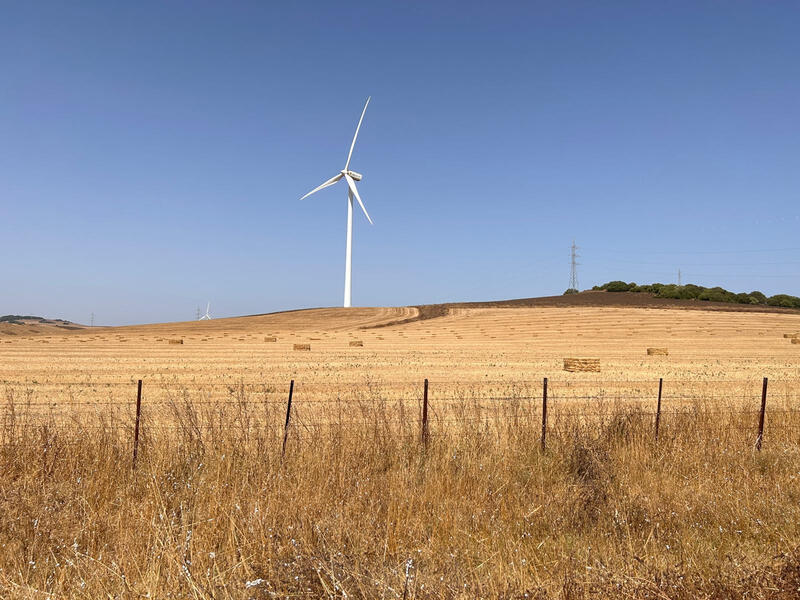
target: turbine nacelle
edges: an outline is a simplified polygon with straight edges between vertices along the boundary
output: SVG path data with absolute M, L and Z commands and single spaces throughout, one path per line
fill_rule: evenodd
M 351 170 L 346 170 L 348 171 L 343 170 L 342 172 L 341 170 L 342 175 L 348 175 L 353 179 L 356 181 L 360 181 L 363 179 L 363 175 L 358 173 Z

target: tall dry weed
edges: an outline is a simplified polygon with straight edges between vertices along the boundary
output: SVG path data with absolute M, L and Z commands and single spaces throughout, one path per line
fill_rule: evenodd
M 0 427 L 0 595 L 9 598 L 189 597 L 205 598 L 333 597 L 342 598 L 687 598 L 797 598 L 800 536 L 800 482 L 798 440 L 800 415 L 788 411 L 771 420 L 762 453 L 755 452 L 753 414 L 696 406 L 663 415 L 659 443 L 654 442 L 652 414 L 620 405 L 553 407 L 547 452 L 540 452 L 538 405 L 512 391 L 499 402 L 466 397 L 456 408 L 432 407 L 430 444 L 421 446 L 417 403 L 386 399 L 375 388 L 358 400 L 319 404 L 299 402 L 293 415 L 285 457 L 281 455 L 285 406 L 265 402 L 234 386 L 227 402 L 178 393 L 163 404 L 144 408 L 138 468 L 131 470 L 132 421 L 129 411 L 94 411 L 68 421 L 16 398 L 7 397 Z

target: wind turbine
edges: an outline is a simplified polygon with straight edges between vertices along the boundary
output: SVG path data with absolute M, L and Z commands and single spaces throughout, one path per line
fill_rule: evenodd
M 199 320 L 209 320 L 211 319 L 210 314 L 210 302 L 208 302 L 207 307 L 207 309 L 205 313 Z
M 351 307 L 351 302 L 352 243 L 353 215 L 353 197 L 357 200 L 369 223 L 373 223 L 359 195 L 355 182 L 363 179 L 362 175 L 349 169 L 351 159 L 356 141 L 366 110 L 371 98 L 368 97 L 357 126 L 344 169 L 333 177 L 300 198 L 302 200 L 315 193 L 338 182 L 344 178 L 348 186 L 347 236 L 346 243 L 346 255 L 344 297 L 344 307 Z

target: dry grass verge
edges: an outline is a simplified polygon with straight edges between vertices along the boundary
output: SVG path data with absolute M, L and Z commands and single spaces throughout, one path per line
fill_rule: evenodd
M 754 415 L 695 406 L 663 417 L 658 445 L 652 441 L 652 416 L 634 408 L 609 405 L 594 412 L 551 409 L 547 452 L 538 450 L 540 418 L 535 406 L 509 395 L 501 409 L 465 398 L 452 413 L 433 413 L 429 450 L 420 448 L 417 411 L 370 396 L 329 407 L 324 418 L 300 412 L 294 416 L 285 458 L 281 460 L 283 404 L 259 402 L 242 389 L 232 389 L 230 403 L 208 403 L 178 395 L 165 407 L 144 411 L 138 470 L 130 470 L 130 416 L 117 407 L 65 422 L 8 401 L 0 428 L 0 596 L 6 598 L 194 597 L 203 598 L 335 597 L 340 598 L 796 598 L 800 579 L 800 486 L 797 473 L 799 413 L 784 410 L 780 426 L 769 430 L 762 453 L 753 451 Z

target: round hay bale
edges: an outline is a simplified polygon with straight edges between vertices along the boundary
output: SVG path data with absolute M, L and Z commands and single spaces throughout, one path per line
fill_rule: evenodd
M 264 342 L 276 342 L 277 340 L 277 338 L 273 336 L 265 336 L 264 338 Z
M 352 340 L 349 342 L 349 346 L 352 347 L 363 347 L 363 341 L 359 340 Z
M 668 348 L 661 348 L 651 347 L 646 349 L 647 355 L 668 355 L 669 353 Z
M 311 345 L 309 344 L 294 344 L 293 349 L 296 351 L 310 351 L 311 349 Z
M 791 340 L 791 344 L 800 344 L 800 338 L 792 338 Z
M 563 358 L 563 370 L 570 372 L 600 372 L 600 358 Z

